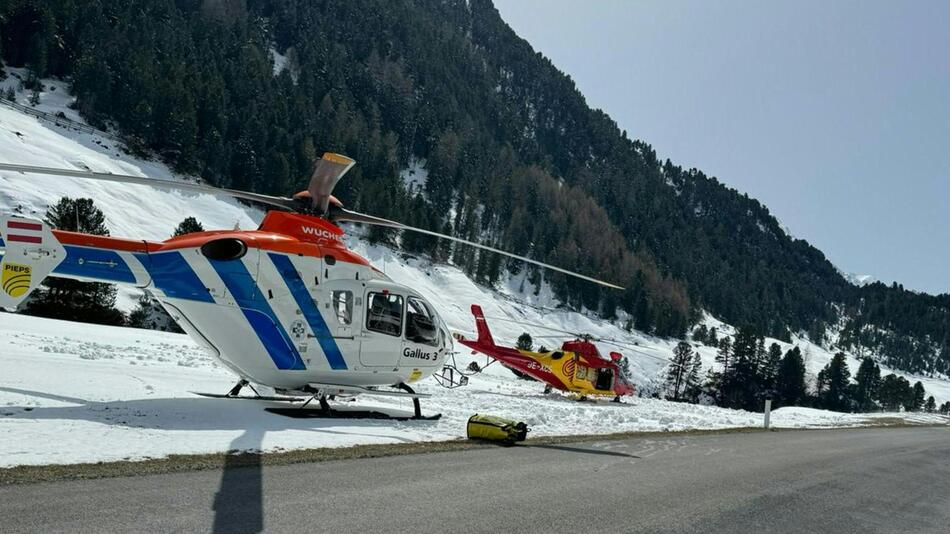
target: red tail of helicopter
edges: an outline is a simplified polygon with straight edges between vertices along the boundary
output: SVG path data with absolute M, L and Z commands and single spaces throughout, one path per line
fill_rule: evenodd
M 456 339 L 461 343 L 498 361 L 503 365 L 545 383 L 551 388 L 586 396 L 610 396 L 618 400 L 623 396 L 635 395 L 635 388 L 624 375 L 619 365 L 622 355 L 612 351 L 610 360 L 602 358 L 597 348 L 589 339 L 581 338 L 564 342 L 560 350 L 541 352 L 528 351 L 496 344 L 480 306 L 472 305 L 471 309 L 476 321 L 477 340 L 472 341 L 457 334 Z

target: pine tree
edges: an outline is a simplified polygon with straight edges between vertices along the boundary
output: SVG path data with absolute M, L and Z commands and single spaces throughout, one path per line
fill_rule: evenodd
M 684 399 L 688 402 L 693 403 L 697 403 L 702 392 L 702 386 L 701 382 L 702 372 L 702 362 L 700 354 L 697 352 L 693 354 L 693 359 L 689 368 L 689 372 L 686 376 L 684 390 Z
M 705 345 L 707 342 L 708 332 L 707 328 L 705 324 L 701 324 L 695 328 L 692 333 L 692 339 L 697 342 L 701 343 Z
M 819 396 L 822 406 L 827 409 L 838 411 L 845 411 L 849 409 L 850 405 L 849 391 L 850 371 L 848 367 L 845 354 L 841 352 L 837 352 L 833 357 L 820 374 L 824 380 L 826 386 Z
M 533 342 L 532 338 L 530 334 L 525 332 L 519 336 L 517 340 L 516 347 L 520 350 L 531 351 L 533 347 Z
M 685 341 L 681 341 L 675 347 L 669 360 L 669 367 L 667 373 L 666 382 L 667 400 L 679 401 L 683 399 L 683 395 L 687 387 L 693 368 L 694 351 L 691 345 Z M 698 374 L 692 379 L 698 381 Z
M 816 376 L 815 387 L 815 401 L 817 406 L 827 408 L 825 404 L 825 398 L 828 386 L 828 371 L 827 366 L 821 370 L 820 370 Z
M 26 303 L 23 313 L 44 317 L 97 324 L 120 325 L 125 324 L 125 317 L 119 310 L 115 309 L 116 291 L 113 286 L 103 283 L 94 283 L 55 278 L 47 278 Z M 91 199 L 73 199 L 64 196 L 56 205 L 49 207 L 45 221 L 53 228 L 95 235 L 109 236 L 103 213 L 96 207 Z
M 756 379 L 757 385 L 761 387 L 761 379 L 763 375 L 763 369 L 768 354 L 765 345 L 764 336 L 759 336 L 756 341 L 755 350 L 752 360 L 752 374 Z
M 718 336 L 718 332 L 717 327 L 714 326 L 709 329 L 709 332 L 706 341 L 706 345 L 714 347 L 718 347 L 720 342 Z
M 779 365 L 776 380 L 776 389 L 778 401 L 781 406 L 788 406 L 799 405 L 805 398 L 807 393 L 805 382 L 805 367 L 800 349 L 796 346 L 786 352 Z
M 708 371 L 708 387 L 710 395 L 715 399 L 717 405 L 725 405 L 725 397 L 726 393 L 729 389 L 729 383 L 732 379 L 732 345 L 728 337 L 723 337 L 719 340 L 718 349 L 715 360 L 719 367 Z
M 856 382 L 855 389 L 854 401 L 858 410 L 866 412 L 872 410 L 876 407 L 875 402 L 878 398 L 881 381 L 880 367 L 869 357 L 865 357 L 861 362 L 855 378 Z
M 745 326 L 738 329 L 732 345 L 732 352 L 731 371 L 724 371 L 724 374 L 720 391 L 722 406 L 752 410 L 758 409 L 759 386 L 757 371 L 757 363 L 759 351 L 759 339 L 754 330 L 749 326 Z
M 908 397 L 912 396 L 912 389 L 908 381 L 903 377 L 898 376 L 894 374 L 888 374 L 882 381 L 879 390 L 879 398 L 881 403 L 885 410 L 892 411 L 896 411 L 907 402 Z
M 203 225 L 194 217 L 187 217 L 178 224 L 173 233 L 173 237 L 176 237 L 192 233 L 200 232 L 204 231 Z
M 771 392 L 775 389 L 777 375 L 782 356 L 782 351 L 781 346 L 776 343 L 772 343 L 769 347 L 767 355 L 762 368 L 761 373 L 763 388 Z
M 935 399 L 932 395 L 928 397 L 924 408 L 927 413 L 934 413 L 936 410 L 936 404 Z
M 652 333 L 654 324 L 651 309 L 645 293 L 640 293 L 637 300 L 634 311 L 634 322 L 637 329 L 646 333 Z
M 905 405 L 905 410 L 917 412 L 921 410 L 924 405 L 926 392 L 924 387 L 920 381 L 919 381 L 914 384 L 912 389 L 908 392 L 907 401 Z
M 719 349 L 715 358 L 716 362 L 720 364 L 724 373 L 731 372 L 732 368 L 732 343 L 728 337 L 722 337 L 718 345 Z
M 136 309 L 129 314 L 128 325 L 135 328 L 139 328 L 178 333 L 183 333 L 183 331 L 161 305 L 146 292 L 139 297 Z
M 518 337 L 516 344 L 516 347 L 521 350 L 532 351 L 533 341 L 529 333 L 525 332 Z M 529 375 L 515 369 L 509 368 L 515 376 L 523 380 L 536 381 L 534 378 Z M 539 351 L 544 352 L 544 346 Z
M 144 292 L 139 298 L 137 304 L 137 308 L 129 314 L 128 325 L 135 328 L 154 329 L 154 324 L 151 323 L 150 318 L 151 300 Z

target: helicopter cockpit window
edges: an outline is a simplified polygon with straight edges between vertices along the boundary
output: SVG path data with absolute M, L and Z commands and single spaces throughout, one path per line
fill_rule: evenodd
M 415 297 L 408 297 L 407 302 L 407 315 L 406 338 L 410 342 L 425 344 L 434 346 L 438 344 L 438 332 L 435 317 L 428 305 L 420 299 Z
M 402 328 L 403 302 L 403 297 L 398 295 L 379 293 L 371 293 L 368 295 L 367 318 L 367 329 L 373 331 L 395 336 L 400 336 Z
M 332 305 L 333 311 L 337 319 L 338 324 L 343 325 L 349 325 L 352 323 L 353 301 L 353 295 L 352 291 L 344 290 L 336 290 L 332 292 Z

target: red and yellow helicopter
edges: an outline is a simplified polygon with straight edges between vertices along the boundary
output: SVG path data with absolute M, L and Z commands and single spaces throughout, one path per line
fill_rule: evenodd
M 340 223 L 351 222 L 383 226 L 448 239 L 613 288 L 619 286 L 487 246 L 345 209 L 332 195 L 333 188 L 356 161 L 328 152 L 315 164 L 307 190 L 288 198 L 143 177 L 0 163 L 0 171 L 112 181 L 233 197 L 275 208 L 267 213 L 257 231 L 218 230 L 194 233 L 159 242 L 91 235 L 55 230 L 42 221 L 7 215 L 0 219 L 1 272 L 0 307 L 15 309 L 47 276 L 128 285 L 148 291 L 192 339 L 238 377 L 238 383 L 226 394 L 208 396 L 306 402 L 319 398 L 322 414 L 332 414 L 327 398 L 364 394 L 412 397 L 416 418 L 422 418 L 417 393 L 408 385 L 436 372 L 452 350 L 452 336 L 433 306 L 413 288 L 398 284 L 346 247 Z M 278 396 L 238 397 L 243 387 L 257 384 L 273 387 Z
M 547 384 L 546 392 L 555 389 L 576 394 L 583 398 L 591 396 L 613 397 L 618 403 L 622 396 L 635 396 L 635 387 L 624 374 L 620 364 L 623 355 L 616 352 L 610 352 L 610 359 L 603 358 L 589 336 L 580 335 L 563 343 L 560 350 L 537 352 L 496 345 L 480 306 L 472 305 L 471 309 L 476 321 L 477 340 L 469 340 L 459 333 L 454 336 L 460 343 L 497 361 L 508 368 Z

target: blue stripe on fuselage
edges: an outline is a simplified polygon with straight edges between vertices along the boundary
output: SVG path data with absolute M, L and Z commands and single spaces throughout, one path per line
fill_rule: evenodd
M 342 354 L 325 321 L 311 297 L 302 279 L 288 256 L 269 252 L 268 254 L 290 291 L 317 339 L 332 369 L 337 370 L 348 369 Z
M 179 251 L 172 251 L 152 254 L 138 253 L 134 255 L 142 264 L 148 272 L 155 287 L 170 298 L 184 299 L 210 303 L 214 303 L 214 298 Z
M 72 276 L 98 279 L 106 281 L 132 284 L 136 283 L 135 277 L 128 265 L 119 254 L 111 250 L 72 246 L 64 246 L 67 255 L 62 262 L 54 269 L 53 273 L 66 276 Z
M 306 370 L 305 365 L 272 309 L 260 291 L 256 283 L 241 260 L 219 261 L 208 259 L 210 263 L 222 280 L 279 370 Z

